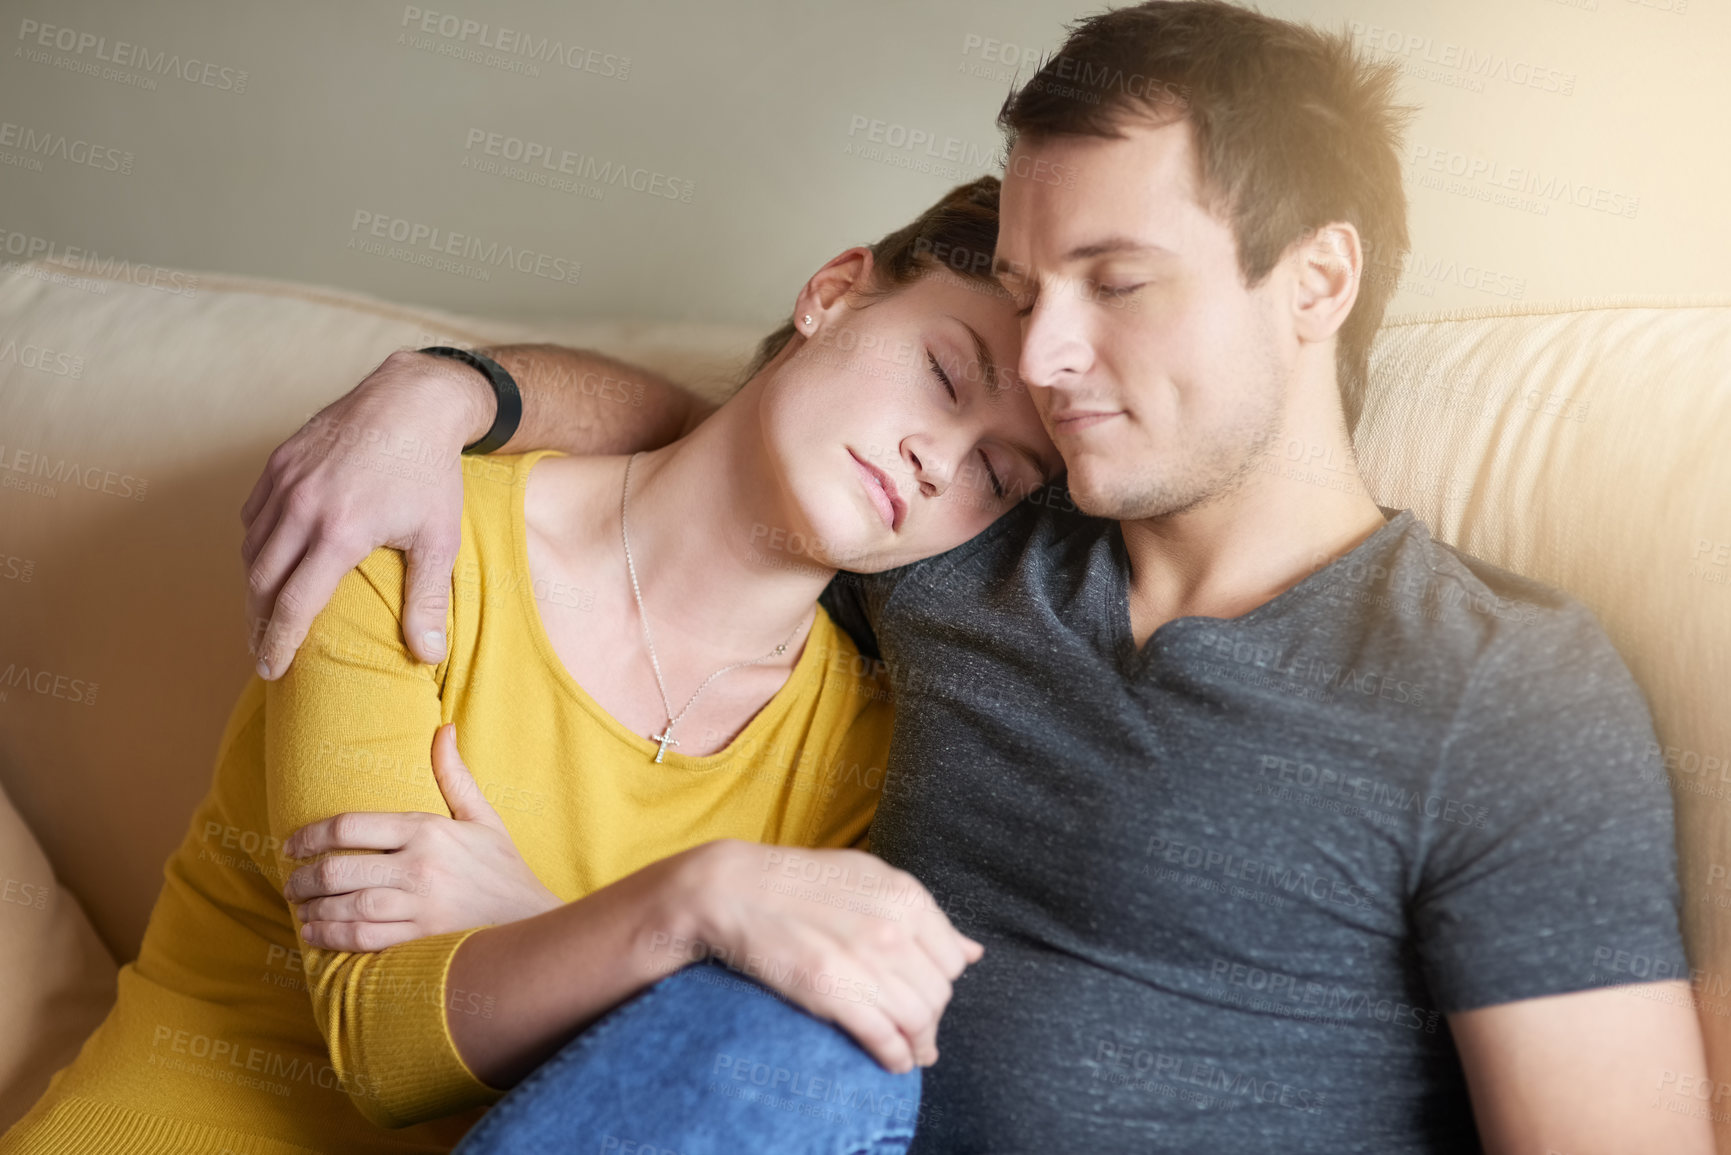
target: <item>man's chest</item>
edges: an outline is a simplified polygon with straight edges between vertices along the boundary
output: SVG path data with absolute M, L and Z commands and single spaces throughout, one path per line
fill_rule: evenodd
M 1321 668 L 1314 655 L 1250 630 L 1223 639 L 1218 624 L 1180 622 L 1143 661 L 1127 665 L 1089 626 L 1033 638 L 1016 622 L 982 612 L 944 622 L 909 620 L 882 636 L 896 685 L 897 725 L 888 782 L 873 828 L 873 850 L 922 879 L 965 931 L 1015 936 L 1136 973 L 1148 981 L 1184 986 L 1253 959 L 1302 981 L 1354 970 L 1385 977 L 1399 962 L 1425 840 L 1440 821 L 1473 821 L 1472 802 L 1440 796 L 1431 780 L 1439 729 L 1430 712 L 1383 694 L 1380 673 Z

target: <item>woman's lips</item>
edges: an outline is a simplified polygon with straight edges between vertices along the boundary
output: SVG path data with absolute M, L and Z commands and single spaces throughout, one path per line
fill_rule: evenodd
M 885 523 L 893 532 L 898 530 L 906 510 L 905 502 L 900 498 L 893 480 L 881 470 L 867 463 L 849 450 L 861 478 L 863 488 Z

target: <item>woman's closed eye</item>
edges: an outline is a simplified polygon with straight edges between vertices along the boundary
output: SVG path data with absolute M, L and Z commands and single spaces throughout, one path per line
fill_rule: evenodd
M 982 448 L 977 452 L 995 497 L 1002 499 L 1009 494 L 1003 477 L 995 466 L 986 450 Z M 958 396 L 952 380 L 932 351 L 928 349 L 927 354 L 928 363 L 934 376 L 943 387 L 952 403 L 958 402 Z
M 1001 500 L 1007 495 L 1007 491 L 999 475 L 985 450 L 981 449 L 979 454 L 991 484 L 994 495 Z
M 949 376 L 944 370 L 933 353 L 927 349 L 928 362 L 934 374 L 946 390 L 951 401 L 956 402 L 957 394 Z

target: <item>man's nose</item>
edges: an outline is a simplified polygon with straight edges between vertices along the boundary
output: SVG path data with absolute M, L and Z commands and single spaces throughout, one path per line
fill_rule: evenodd
M 1062 291 L 1042 295 L 1032 308 L 1024 327 L 1019 369 L 1026 384 L 1040 388 L 1053 388 L 1081 375 L 1087 367 L 1088 355 L 1074 303 Z

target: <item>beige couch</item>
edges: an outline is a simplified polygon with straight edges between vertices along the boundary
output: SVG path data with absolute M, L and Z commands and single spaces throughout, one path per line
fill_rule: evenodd
M 168 856 L 207 785 L 222 724 L 248 672 L 238 511 L 270 447 L 397 347 L 540 337 L 601 348 L 714 390 L 725 385 L 760 332 L 720 326 L 593 323 L 548 330 L 448 316 L 314 287 L 192 274 L 140 284 L 27 265 L 0 272 L 0 785 L 0 857 L 0 1129 L 21 1115 L 107 1009 L 116 963 L 134 956 Z M 1727 799 L 1731 801 L 1731 300 L 1574 303 L 1391 321 L 1379 339 L 1358 448 L 1378 500 L 1414 509 L 1441 538 L 1493 562 L 1568 589 L 1595 609 L 1649 696 L 1678 802 L 1686 917 L 1694 965 L 1712 973 L 1702 987 L 1731 996 L 1731 881 Z M 1731 1079 L 1731 1018 L 1716 1014 L 1719 1063 L 1720 1079 Z M 1328 485 L 1336 463 L 1312 462 L 1294 445 L 1290 464 Z

